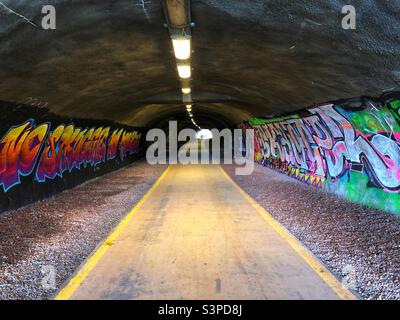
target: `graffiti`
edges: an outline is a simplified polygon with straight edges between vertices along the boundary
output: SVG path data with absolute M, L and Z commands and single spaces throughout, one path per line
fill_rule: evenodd
M 376 188 L 394 194 L 398 198 L 400 190 L 400 121 L 399 114 L 400 100 L 394 100 L 386 105 L 378 108 L 373 104 L 364 110 L 358 111 L 350 111 L 342 106 L 333 104 L 321 105 L 308 109 L 309 116 L 291 116 L 277 121 L 257 119 L 243 124 L 244 128 L 251 127 L 255 130 L 254 144 L 256 161 L 287 174 L 309 184 L 322 188 L 332 188 L 331 184 L 338 182 L 348 184 L 355 173 L 367 177 L 367 188 Z M 399 200 L 392 200 L 397 202 L 396 207 L 400 207 Z M 341 187 L 340 192 L 344 192 L 345 187 Z
M 120 158 L 123 159 L 125 158 L 127 154 L 131 154 L 135 152 L 139 147 L 140 135 L 139 136 L 137 132 L 123 132 L 122 135 L 120 143 Z
M 94 167 L 109 160 L 114 159 L 119 149 L 121 159 L 139 152 L 140 133 L 133 131 L 129 132 L 123 129 L 116 130 L 110 135 L 110 127 L 88 128 L 84 129 L 71 125 L 60 125 L 50 132 L 50 124 L 46 123 L 35 126 L 34 120 L 29 120 L 21 124 L 13 127 L 0 139 L 0 184 L 5 192 L 21 183 L 20 176 L 30 176 L 36 168 L 35 180 L 42 183 L 47 179 L 54 179 L 62 176 L 65 171 L 71 172 L 75 169 L 90 166 Z
M 109 146 L 107 154 L 107 159 L 110 160 L 114 159 L 116 157 L 118 145 L 120 138 L 122 134 L 123 130 L 122 129 L 120 130 L 115 130 L 110 138 L 109 142 Z
M 88 164 L 94 166 L 106 160 L 106 140 L 108 136 L 110 128 L 94 128 L 82 130 L 81 128 L 76 128 L 72 125 L 66 126 L 60 125 L 49 135 L 37 169 L 36 178 L 39 182 L 43 182 L 47 178 L 54 179 L 57 175 L 62 177 L 63 172 L 67 171 L 71 172 L 73 168 L 80 169 L 82 163 L 85 167 Z
M 20 183 L 20 176 L 26 176 L 31 174 L 33 170 L 39 155 L 39 153 L 49 128 L 49 124 L 45 124 L 35 127 L 32 120 L 29 120 L 20 125 L 12 127 L 4 136 L 0 141 L 0 184 L 3 188 L 5 192 L 14 186 Z

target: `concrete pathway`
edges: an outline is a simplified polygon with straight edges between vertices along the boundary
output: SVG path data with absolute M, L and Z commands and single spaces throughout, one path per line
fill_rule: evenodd
M 218 165 L 172 165 L 145 197 L 113 233 L 86 262 L 56 298 L 61 299 L 325 299 L 354 298 L 316 259 L 235 184 Z

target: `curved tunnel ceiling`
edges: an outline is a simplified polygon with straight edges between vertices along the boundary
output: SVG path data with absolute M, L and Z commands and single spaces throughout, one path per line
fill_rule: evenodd
M 319 1 L 312 4 L 307 0 L 262 1 L 258 0 L 191 0 L 192 19 L 196 24 L 192 31 L 194 52 L 192 61 L 194 109 L 204 126 L 233 125 L 252 116 L 279 115 L 314 103 L 362 95 L 379 95 L 386 90 L 398 90 L 400 86 L 400 27 L 398 19 L 400 15 L 400 3 L 396 1 L 359 1 L 357 30 L 342 30 L 341 25 L 341 1 Z M 180 102 L 180 88 L 168 32 L 164 25 L 164 18 L 161 1 L 124 0 L 116 1 L 97 1 L 1 0 L 0 5 L 0 100 L 21 102 L 36 98 L 55 113 L 69 116 L 108 119 L 135 126 L 155 126 L 163 119 L 185 119 L 185 110 Z M 42 17 L 41 7 L 51 3 L 57 8 L 57 29 L 49 31 L 34 27 L 24 17 L 40 26 Z

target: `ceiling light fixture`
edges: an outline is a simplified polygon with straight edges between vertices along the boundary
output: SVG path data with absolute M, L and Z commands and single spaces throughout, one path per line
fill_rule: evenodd
M 189 79 L 191 76 L 191 69 L 190 64 L 178 64 L 177 67 L 180 78 L 185 79 Z
M 189 94 L 191 91 L 191 89 L 187 87 L 183 87 L 185 88 L 182 88 L 182 93 L 185 94 Z
M 190 58 L 191 52 L 191 36 L 187 35 L 183 36 L 172 36 L 172 40 L 174 52 L 176 59 L 181 60 L 186 60 Z

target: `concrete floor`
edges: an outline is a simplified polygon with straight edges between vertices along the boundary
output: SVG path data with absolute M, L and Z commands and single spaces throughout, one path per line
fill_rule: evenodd
M 127 220 L 116 236 L 107 246 L 103 244 L 59 294 L 56 298 L 85 299 L 335 299 L 352 296 L 342 288 L 344 295 L 317 273 L 309 262 L 272 225 L 227 177 L 219 165 L 172 165 L 157 186 L 150 191 L 133 216 Z

